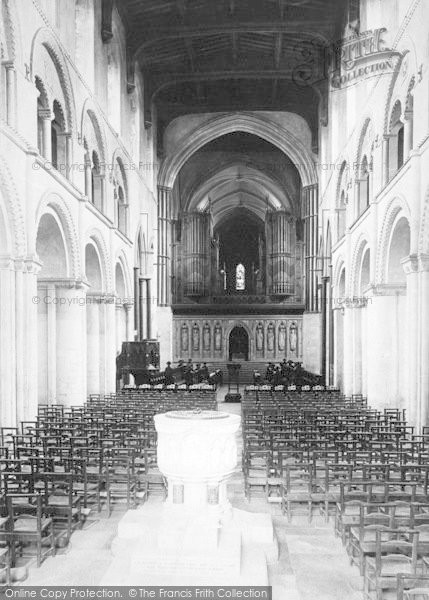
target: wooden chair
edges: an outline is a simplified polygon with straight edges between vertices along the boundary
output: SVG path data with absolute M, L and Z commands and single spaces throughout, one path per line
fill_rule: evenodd
M 298 463 L 286 466 L 286 479 L 282 487 L 282 512 L 287 515 L 289 523 L 292 518 L 294 504 L 301 508 L 306 505 L 306 514 L 310 523 L 312 516 L 312 501 L 314 469 L 313 463 L 308 462 L 306 463 Z
M 408 574 L 398 573 L 396 577 L 397 581 L 396 586 L 397 590 L 397 594 L 396 596 L 397 600 L 429 600 L 429 575 L 421 575 L 421 574 L 413 576 Z
M 0 541 L 5 541 L 10 548 L 11 564 L 14 567 L 16 563 L 16 553 L 18 547 L 22 556 L 32 556 L 36 555 L 37 566 L 39 567 L 44 557 L 48 555 L 55 555 L 55 539 L 52 519 L 46 517 L 43 511 L 42 500 L 42 496 L 38 494 L 11 494 L 6 496 L 6 502 L 8 517 L 7 528 L 4 530 L 0 530 Z M 24 546 L 28 549 L 28 545 L 30 550 L 29 554 L 24 554 Z
M 129 456 L 108 456 L 104 458 L 105 490 L 108 516 L 111 516 L 112 507 L 115 502 L 125 501 L 127 509 L 136 507 L 136 497 L 137 485 L 134 461 L 134 458 Z
M 371 600 L 375 596 L 376 600 L 383 600 L 383 596 L 384 590 L 396 589 L 397 580 L 396 577 L 398 573 L 416 576 L 418 549 L 418 538 L 419 534 L 413 530 L 379 529 L 376 533 L 375 556 L 366 556 L 364 580 L 364 599 Z
M 82 528 L 81 497 L 73 490 L 73 473 L 69 472 L 50 472 L 46 473 L 39 473 L 37 478 L 44 483 L 43 496 L 43 500 L 45 513 L 53 519 L 55 528 L 63 529 L 65 526 L 67 544 L 70 539 L 73 530 L 78 527 Z

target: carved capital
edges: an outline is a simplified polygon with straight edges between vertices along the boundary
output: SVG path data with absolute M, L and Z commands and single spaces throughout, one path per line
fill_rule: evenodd
M 419 269 L 419 262 L 418 255 L 416 254 L 412 254 L 402 259 L 401 262 L 403 268 L 405 273 L 408 275 L 410 274 L 417 273 Z

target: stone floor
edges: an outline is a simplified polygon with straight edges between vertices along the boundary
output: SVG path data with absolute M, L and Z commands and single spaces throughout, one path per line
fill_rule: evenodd
M 317 514 L 310 525 L 305 517 L 295 516 L 290 525 L 282 515 L 279 505 L 266 503 L 264 498 L 254 498 L 248 503 L 244 497 L 242 473 L 240 469 L 241 457 L 241 431 L 237 439 L 240 460 L 236 471 L 229 485 L 230 499 L 233 505 L 241 509 L 253 512 L 271 512 L 280 550 L 280 561 L 269 567 L 270 583 L 273 587 L 273 600 L 360 600 L 362 596 L 362 580 L 356 568 L 349 565 L 346 555 L 339 540 L 334 537 L 332 520 L 327 524 Z M 25 586 L 48 585 L 97 585 L 107 570 L 111 561 L 110 546 L 116 534 L 117 525 L 124 512 L 117 508 L 108 519 L 104 513 L 91 515 L 83 530 L 74 532 L 69 546 L 54 557 L 47 558 L 39 569 L 34 566 L 30 566 L 28 578 L 23 582 Z M 240 404 L 231 404 L 223 403 L 225 389 L 221 388 L 218 393 L 219 409 L 240 415 Z M 162 502 L 160 498 L 153 497 L 149 502 Z

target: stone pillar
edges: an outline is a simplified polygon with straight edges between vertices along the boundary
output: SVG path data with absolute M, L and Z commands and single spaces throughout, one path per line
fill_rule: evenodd
M 85 178 L 85 193 L 88 199 L 91 204 L 93 202 L 92 191 L 92 166 L 91 159 L 87 151 L 84 158 Z
M 0 420 L 3 426 L 16 426 L 16 347 L 15 324 L 15 268 L 13 259 L 9 257 L 2 257 L 0 260 L 0 304 L 2 312 L 0 343 L 0 396 L 2 400 L 0 404 Z
M 7 119 L 7 123 L 12 127 L 16 127 L 16 72 L 15 68 L 14 63 L 10 61 L 4 64 L 6 71 L 6 97 Z
M 354 349 L 353 330 L 353 308 L 346 306 L 341 310 L 344 310 L 343 325 L 343 332 L 344 336 L 343 341 L 343 390 L 346 395 L 349 396 L 354 393 L 354 383 L 353 379 L 354 371 L 354 354 L 353 347 Z
M 52 161 L 52 143 L 51 136 L 52 116 L 51 111 L 48 109 L 39 111 L 39 115 L 41 116 L 43 125 L 43 139 L 42 143 L 43 149 L 43 155 L 46 160 L 50 162 Z
M 100 382 L 100 363 L 101 359 L 100 352 L 100 298 L 95 294 L 88 295 L 86 308 L 87 320 L 87 329 L 86 327 L 87 341 L 86 345 L 87 351 L 87 371 L 86 375 L 87 385 L 87 394 L 100 393 L 101 389 Z
M 146 317 L 147 321 L 146 326 L 146 335 L 147 339 L 152 339 L 152 325 L 151 321 L 152 317 L 151 310 L 151 305 L 152 301 L 151 294 L 151 278 L 145 278 L 146 284 Z
M 104 294 L 100 306 L 101 341 L 101 389 L 102 393 L 111 393 L 115 392 L 116 386 L 116 358 L 115 335 L 115 304 L 113 294 Z
M 73 182 L 73 175 L 74 175 L 72 166 L 73 160 L 73 155 L 72 136 L 71 132 L 64 133 L 65 139 L 65 167 L 64 176 L 68 179 Z
M 420 428 L 420 413 L 419 400 L 417 391 L 418 385 L 418 358 L 419 336 L 419 289 L 418 259 L 417 255 L 413 254 L 400 261 L 407 276 L 407 301 L 406 305 L 407 323 L 407 339 L 402 342 L 406 344 L 407 350 L 406 356 L 407 364 L 402 366 L 406 368 L 407 374 L 406 385 L 408 406 L 407 411 L 408 420 L 414 425 Z
M 57 300 L 56 307 L 56 375 L 57 379 L 56 388 L 57 402 L 66 406 L 83 404 L 86 399 L 86 367 L 87 359 L 86 336 L 86 287 L 81 281 L 73 280 L 56 281 L 56 296 Z
M 123 305 L 125 317 L 125 339 L 121 341 L 131 341 L 134 339 L 133 334 L 132 321 L 131 314 L 131 310 L 133 307 L 133 303 L 131 302 L 127 302 L 123 304 Z
M 305 251 L 305 299 L 307 311 L 313 312 L 318 310 L 317 295 L 316 262 L 318 251 L 318 187 L 316 183 L 302 189 L 303 194 L 302 198 L 304 229 Z
M 427 426 L 429 423 L 429 331 L 429 255 L 421 255 L 419 257 L 419 275 L 420 279 L 419 294 L 420 337 L 419 369 L 418 373 L 419 391 L 419 404 L 420 408 L 419 415 L 419 419 L 421 426 Z
M 382 176 L 382 187 L 384 187 L 388 182 L 390 178 L 389 165 L 390 143 L 390 135 L 387 134 L 383 135 L 382 148 L 382 159 L 383 163 Z
M 406 110 L 404 114 L 404 162 L 408 158 L 410 153 L 413 148 L 413 111 Z
M 170 274 L 170 254 L 168 228 L 169 230 L 169 216 L 171 204 L 171 188 L 158 186 L 158 302 L 159 306 L 168 306 L 170 302 L 169 278 Z
M 405 294 L 405 286 L 396 284 L 382 284 L 375 286 L 371 286 L 365 294 L 368 300 L 366 320 L 367 326 L 367 344 L 366 367 L 368 391 L 368 402 L 378 410 L 390 406 L 404 408 L 400 393 L 402 385 L 401 380 L 404 370 L 402 362 L 402 350 L 404 342 L 401 332 L 404 328 L 402 306 Z
M 139 301 L 138 305 L 139 309 L 139 321 L 138 338 L 141 342 L 144 338 L 144 280 L 141 276 L 139 279 L 139 295 L 138 293 Z

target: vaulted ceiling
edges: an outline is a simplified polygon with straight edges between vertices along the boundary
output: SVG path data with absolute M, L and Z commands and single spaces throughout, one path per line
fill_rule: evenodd
M 339 39 L 349 5 L 353 0 L 122 0 L 116 3 L 127 28 L 128 84 L 132 90 L 135 65 L 143 71 L 145 86 L 146 123 L 150 126 L 151 116 L 149 108 L 153 101 L 157 108 L 158 125 L 161 131 L 177 116 L 191 113 L 242 110 L 281 110 L 295 112 L 306 119 L 316 140 L 327 83 L 326 71 L 329 49 L 334 41 Z M 103 12 L 103 38 L 109 40 L 109 16 L 114 0 L 105 0 Z

